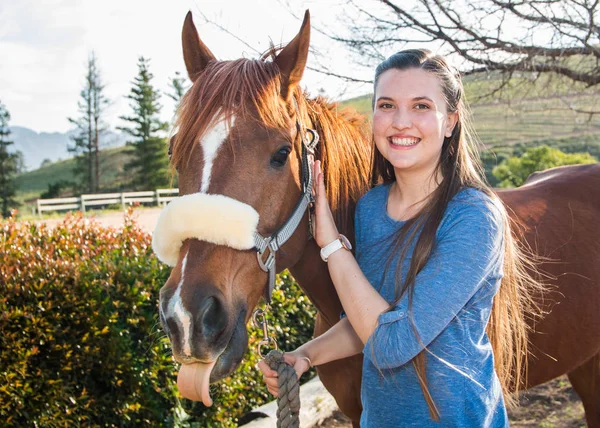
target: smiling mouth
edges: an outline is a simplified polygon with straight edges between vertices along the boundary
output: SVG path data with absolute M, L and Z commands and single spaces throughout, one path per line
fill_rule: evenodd
M 399 147 L 411 147 L 416 145 L 422 140 L 419 138 L 397 138 L 391 137 L 387 139 L 391 144 L 391 145 Z

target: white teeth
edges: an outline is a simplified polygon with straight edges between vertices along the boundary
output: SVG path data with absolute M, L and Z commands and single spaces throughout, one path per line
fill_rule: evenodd
M 395 145 L 406 146 L 416 145 L 420 140 L 419 138 L 391 138 L 391 142 Z

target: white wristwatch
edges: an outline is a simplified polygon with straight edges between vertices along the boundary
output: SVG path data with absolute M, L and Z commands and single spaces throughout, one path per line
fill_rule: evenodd
M 336 251 L 343 248 L 349 251 L 352 250 L 352 246 L 350 242 L 344 235 L 340 234 L 338 238 L 321 249 L 320 254 L 321 257 L 324 262 L 327 262 L 329 257 Z

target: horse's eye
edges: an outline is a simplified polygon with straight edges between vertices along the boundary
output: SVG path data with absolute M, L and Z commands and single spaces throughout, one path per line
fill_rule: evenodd
M 274 167 L 279 168 L 284 166 L 287 161 L 288 158 L 291 151 L 291 147 L 284 147 L 280 149 L 271 157 L 270 163 L 272 167 Z

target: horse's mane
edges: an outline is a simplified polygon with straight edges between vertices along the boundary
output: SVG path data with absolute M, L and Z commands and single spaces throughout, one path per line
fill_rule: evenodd
M 233 117 L 254 117 L 268 127 L 290 129 L 294 123 L 295 108 L 293 103 L 285 103 L 280 94 L 280 75 L 278 66 L 265 55 L 260 59 L 240 59 L 232 61 L 212 61 L 206 68 L 183 98 L 178 113 L 176 124 L 177 133 L 173 139 L 172 164 L 177 167 L 188 161 L 195 143 L 200 140 L 218 118 L 224 117 L 230 122 Z M 293 94 L 297 102 L 302 121 L 308 127 L 314 127 L 320 135 L 320 143 L 316 155 L 322 162 L 329 201 L 338 227 L 342 233 L 353 233 L 353 215 L 356 202 L 367 191 L 369 184 L 370 150 L 368 126 L 363 117 L 345 109 L 339 110 L 336 104 L 327 102 L 323 97 L 308 99 L 302 90 L 296 86 Z M 296 149 L 300 150 L 300 140 L 296 138 Z

